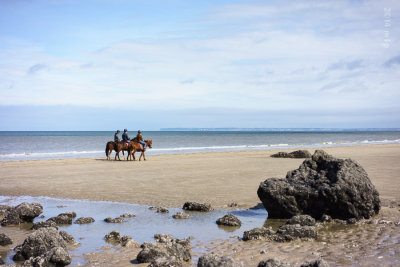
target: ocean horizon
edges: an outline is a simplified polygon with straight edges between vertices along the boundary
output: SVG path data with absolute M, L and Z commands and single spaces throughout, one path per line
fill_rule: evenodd
M 153 139 L 153 148 L 148 150 L 147 155 L 210 152 L 268 150 L 283 148 L 293 149 L 310 148 L 321 148 L 331 146 L 346 146 L 379 144 L 400 143 L 400 128 L 358 128 L 352 129 L 336 128 L 231 128 L 164 128 L 157 131 L 142 131 L 144 139 Z M 114 131 L 0 131 L 0 161 L 7 161 L 72 158 L 105 157 L 105 146 L 107 142 L 113 140 Z M 128 132 L 130 138 L 135 137 L 136 131 Z

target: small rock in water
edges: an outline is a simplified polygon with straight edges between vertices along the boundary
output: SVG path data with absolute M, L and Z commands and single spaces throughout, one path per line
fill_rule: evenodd
M 73 219 L 76 217 L 76 213 L 74 212 L 65 212 L 67 213 L 62 213 L 56 216 L 57 217 L 52 217 L 47 220 L 48 221 L 52 221 L 59 225 L 68 224 L 72 224 Z
M 105 218 L 104 221 L 108 223 L 122 223 L 126 221 L 122 218 L 121 217 L 113 218 L 107 217 L 109 218 Z
M 186 210 L 193 211 L 208 212 L 213 210 L 213 209 L 210 204 L 199 203 L 195 202 L 186 202 L 185 204 L 184 202 L 183 209 Z
M 219 225 L 232 226 L 239 227 L 241 226 L 241 222 L 235 215 L 231 214 L 228 214 L 219 219 L 215 222 Z
M 181 212 L 177 212 L 177 213 L 171 216 L 175 219 L 187 219 L 191 217 L 189 214 Z
M 165 208 L 161 207 L 158 207 L 157 209 L 157 213 L 169 213 L 169 210 Z
M 104 237 L 106 241 L 110 242 L 115 241 L 119 242 L 119 241 L 121 237 L 119 232 L 117 231 L 113 231 L 105 235 L 105 237 Z
M 0 234 L 0 246 L 4 246 L 11 245 L 13 243 L 11 238 L 6 235 L 7 234 L 1 233 Z
M 199 258 L 197 266 L 200 267 L 213 267 L 217 266 L 222 267 L 244 267 L 243 263 L 236 262 L 232 257 L 226 256 L 221 256 L 214 254 L 207 254 L 205 255 L 204 255 Z
M 125 213 L 119 216 L 123 218 L 129 218 L 137 216 L 135 214 Z
M 95 220 L 91 217 L 81 217 L 77 219 L 76 219 L 74 223 L 75 224 L 89 224 L 94 222 Z
M 4 265 L 5 263 L 1 256 L 0 257 L 0 265 Z

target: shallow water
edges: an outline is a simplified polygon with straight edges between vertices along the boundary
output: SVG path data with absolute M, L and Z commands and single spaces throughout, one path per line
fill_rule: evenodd
M 58 199 L 46 197 L 32 197 L 28 196 L 14 197 L 0 196 L 0 204 L 14 206 L 24 202 L 39 202 L 43 207 L 43 214 L 46 218 L 36 218 L 34 222 L 42 221 L 64 212 L 75 211 L 78 217 L 94 217 L 95 223 L 82 225 L 76 224 L 59 226 L 59 230 L 65 230 L 75 238 L 81 245 L 69 253 L 74 257 L 71 265 L 84 264 L 83 254 L 95 251 L 109 244 L 104 241 L 104 235 L 114 230 L 119 231 L 121 235 L 129 235 L 136 241 L 140 243 L 147 242 L 154 242 L 153 236 L 158 233 L 171 234 L 176 238 L 182 238 L 193 237 L 192 244 L 194 253 L 202 251 L 202 244 L 218 239 L 228 239 L 233 236 L 241 237 L 244 231 L 263 226 L 265 224 L 268 214 L 264 209 L 236 210 L 229 211 L 225 210 L 217 210 L 205 213 L 197 212 L 188 212 L 192 217 L 188 219 L 173 219 L 172 215 L 179 211 L 184 211 L 179 208 L 168 208 L 170 213 L 158 213 L 154 210 L 149 210 L 149 206 L 125 203 L 100 201 L 75 200 L 67 199 Z M 221 227 L 216 224 L 217 219 L 227 214 L 231 213 L 237 216 L 241 220 L 242 224 L 241 228 L 227 227 Z M 107 223 L 102 220 L 108 217 L 118 217 L 124 213 L 134 213 L 137 217 L 125 218 L 126 222 L 122 223 Z M 12 259 L 13 253 L 11 252 L 7 254 L 6 263 L 11 264 L 13 263 Z M 18 245 L 14 243 L 13 246 Z

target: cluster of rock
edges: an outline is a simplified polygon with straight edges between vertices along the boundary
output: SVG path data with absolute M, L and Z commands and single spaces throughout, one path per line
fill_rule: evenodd
M 131 237 L 127 235 L 121 236 L 119 232 L 117 231 L 113 231 L 105 235 L 104 239 L 108 242 L 116 244 L 121 244 L 121 246 L 126 247 L 139 247 L 139 244 L 131 238 Z
M 339 159 L 335 158 L 321 150 L 316 150 L 312 158 L 304 161 L 298 169 L 288 172 L 285 179 L 280 179 L 274 178 L 268 179 L 261 183 L 257 192 L 258 195 L 268 213 L 268 218 L 289 218 L 295 215 L 302 214 L 308 214 L 315 218 L 320 218 L 324 215 L 330 215 L 332 218 L 345 220 L 353 218 L 357 219 L 368 218 L 379 213 L 380 207 L 379 193 L 371 182 L 365 170 L 356 162 L 350 159 Z
M 68 225 L 72 224 L 74 218 L 77 216 L 75 212 L 71 211 L 73 212 L 70 212 L 62 213 L 54 217 L 49 218 L 47 221 L 51 221 L 57 224 L 58 225 Z
M 67 244 L 74 245 L 76 244 L 75 239 L 70 235 L 64 231 L 59 231 L 53 227 L 43 227 L 36 230 L 27 237 L 22 244 L 15 247 L 14 250 L 16 254 L 13 256 L 14 261 L 25 261 L 23 266 L 65 266 L 71 263 L 71 258 L 67 251 Z
M 18 225 L 22 223 L 31 222 L 33 222 L 34 218 L 35 218 L 41 214 L 43 210 L 43 207 L 38 203 L 31 203 L 23 202 L 15 207 L 3 206 L 1 208 L 1 214 L 3 218 L 1 221 L 1 225 L 3 226 L 14 225 Z
M 271 155 L 271 157 L 278 158 L 311 158 L 312 156 L 310 152 L 306 150 L 296 150 L 298 151 L 289 152 L 291 153 L 285 152 L 279 152 L 275 154 Z
M 243 237 L 244 241 L 259 239 L 280 242 L 287 242 L 292 241 L 298 239 L 305 240 L 316 239 L 317 237 L 316 223 L 315 219 L 308 215 L 297 215 L 288 220 L 286 224 L 281 226 L 277 231 L 273 231 L 271 227 L 267 228 L 265 227 L 257 228 L 244 232 Z
M 182 209 L 190 211 L 207 212 L 212 211 L 213 209 L 210 204 L 201 203 L 193 202 L 185 202 Z
M 151 243 L 146 242 L 141 245 L 142 249 L 137 256 L 137 261 L 140 263 L 150 263 L 149 267 L 150 266 L 182 266 L 182 263 L 189 262 L 191 259 L 191 245 L 189 239 L 178 239 L 174 238 L 170 235 L 160 234 L 156 234 L 154 237 L 157 242 Z
M 241 221 L 234 215 L 229 213 L 221 218 L 217 219 L 216 223 L 219 225 L 230 226 L 236 227 L 240 227 L 241 225 Z

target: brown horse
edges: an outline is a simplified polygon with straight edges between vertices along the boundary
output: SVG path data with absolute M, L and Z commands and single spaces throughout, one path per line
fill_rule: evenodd
M 146 151 L 147 147 L 152 148 L 152 140 L 145 140 L 143 141 L 147 144 L 145 148 L 143 150 L 143 146 L 140 143 L 132 141 L 129 144 L 128 150 L 129 152 L 127 159 L 128 160 L 132 160 L 132 155 L 135 162 L 135 155 L 133 155 L 137 152 L 141 152 L 139 159 L 140 162 L 142 155 L 145 161 L 146 159 L 144 153 Z
M 118 155 L 118 159 L 120 160 L 119 156 L 119 152 L 122 151 L 123 156 L 124 154 L 124 150 L 127 151 L 128 151 L 127 148 L 128 148 L 124 142 L 119 142 L 117 146 L 116 147 L 116 143 L 112 141 L 108 141 L 110 142 L 107 142 L 105 150 L 106 156 L 108 160 L 111 160 L 111 153 L 114 149 L 116 153 L 115 157 L 115 161 Z

